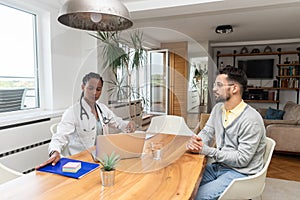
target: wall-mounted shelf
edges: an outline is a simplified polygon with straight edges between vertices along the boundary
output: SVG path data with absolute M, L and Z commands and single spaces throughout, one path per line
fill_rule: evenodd
M 265 90 L 277 90 L 281 88 L 276 87 L 247 87 L 248 90 L 260 89 Z
M 300 78 L 300 76 L 296 75 L 298 76 L 275 76 L 278 78 Z
M 271 55 L 283 55 L 296 54 L 300 54 L 300 51 L 286 51 L 284 52 L 278 51 L 276 52 L 270 52 L 254 53 L 246 53 L 240 54 L 236 53 L 230 54 L 220 54 L 222 53 L 217 54 L 217 57 L 225 57 L 242 56 L 254 56 Z
M 291 63 L 289 64 L 277 64 L 277 66 L 287 66 L 285 67 L 292 66 L 299 66 L 300 64 L 298 63 Z
M 219 58 L 224 57 L 232 57 L 233 59 L 233 66 L 236 66 L 236 57 L 249 56 L 271 56 L 278 55 L 278 65 L 277 63 L 278 71 L 278 75 L 275 77 L 278 81 L 278 87 L 259 87 L 247 88 L 248 92 L 250 89 L 250 91 L 256 89 L 266 90 L 272 92 L 269 90 L 274 90 L 276 96 L 273 98 L 276 100 L 262 100 L 261 98 L 256 100 L 256 99 L 245 100 L 245 102 L 268 103 L 277 103 L 277 108 L 279 108 L 279 103 L 280 91 L 283 90 L 293 90 L 297 92 L 297 103 L 299 104 L 300 79 L 300 47 L 298 47 L 296 51 L 281 51 L 281 48 L 278 48 L 276 52 L 272 52 L 250 53 L 239 53 L 235 50 L 234 49 L 233 54 L 223 54 L 222 55 L 220 51 L 217 51 L 217 56 L 216 54 L 217 61 L 217 65 L 219 68 Z M 281 56 L 284 55 L 291 55 L 293 54 L 297 54 L 298 56 L 298 61 L 293 63 L 289 63 L 281 64 Z
M 247 87 L 247 90 L 244 92 L 243 97 L 243 98 L 245 102 L 258 103 L 279 103 L 278 97 L 277 95 L 279 88 L 271 87 Z
M 279 101 L 278 100 L 274 101 L 276 100 L 244 100 L 245 102 L 252 103 L 279 103 Z

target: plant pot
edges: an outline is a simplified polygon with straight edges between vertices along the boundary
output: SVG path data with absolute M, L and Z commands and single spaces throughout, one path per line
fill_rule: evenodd
M 114 185 L 115 174 L 115 170 L 110 171 L 106 171 L 102 168 L 101 167 L 100 174 L 101 178 L 102 186 L 110 186 Z

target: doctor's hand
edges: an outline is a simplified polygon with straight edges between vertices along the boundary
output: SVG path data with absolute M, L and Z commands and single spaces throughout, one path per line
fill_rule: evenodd
M 189 141 L 186 146 L 187 150 L 193 153 L 200 153 L 202 151 L 203 143 L 201 138 L 197 135 L 193 135 Z
M 127 133 L 131 133 L 135 131 L 136 130 L 136 126 L 134 121 L 130 121 L 127 125 L 125 129 L 126 134 Z
M 58 151 L 54 151 L 48 160 L 41 164 L 35 167 L 35 169 L 38 169 L 47 165 L 51 163 L 53 167 L 55 164 L 56 166 L 56 164 L 60 159 L 60 153 Z

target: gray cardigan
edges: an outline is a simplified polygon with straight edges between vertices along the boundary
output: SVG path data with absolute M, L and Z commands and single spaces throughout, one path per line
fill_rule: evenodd
M 264 167 L 263 158 L 265 150 L 265 139 L 266 135 L 262 117 L 255 109 L 248 105 L 247 105 L 242 113 L 230 124 L 225 129 L 222 123 L 222 107 L 223 103 L 216 104 L 211 113 L 210 117 L 205 126 L 198 135 L 202 138 L 204 145 L 201 153 L 210 157 L 214 158 L 216 162 L 220 163 L 225 166 L 233 169 L 241 173 L 250 175 L 258 172 Z M 215 137 L 216 147 L 210 147 Z

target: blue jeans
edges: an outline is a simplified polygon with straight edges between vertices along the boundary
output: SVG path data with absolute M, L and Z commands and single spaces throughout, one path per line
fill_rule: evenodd
M 196 198 L 196 200 L 216 200 L 222 193 L 231 182 L 232 180 L 238 178 L 245 177 L 248 175 L 242 174 L 232 169 L 224 167 L 217 163 L 207 164 L 206 166 L 201 183 L 200 184 Z

